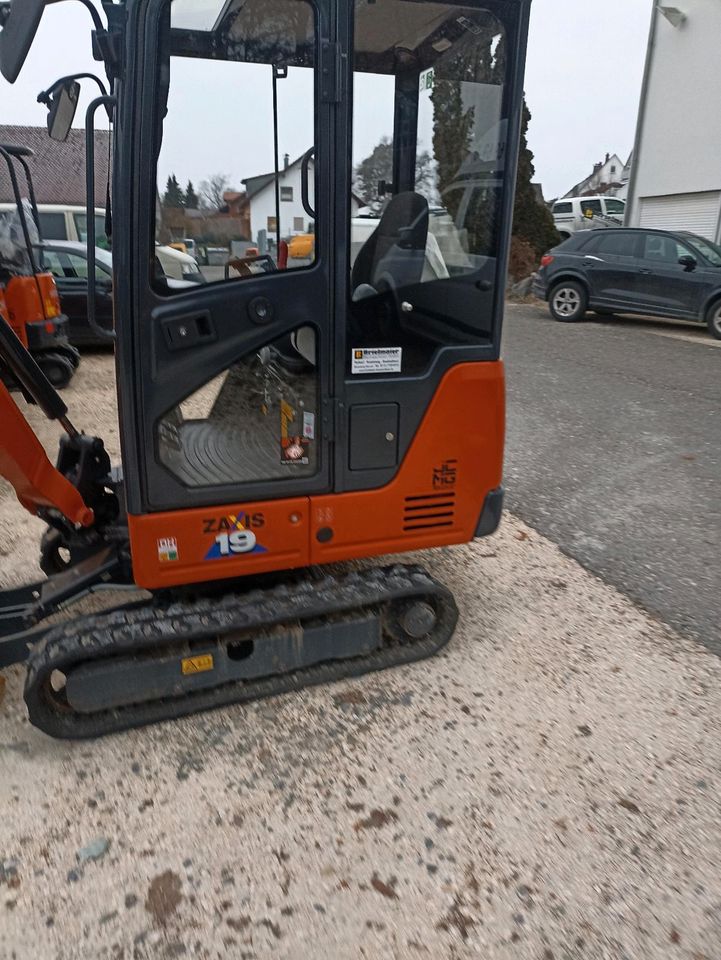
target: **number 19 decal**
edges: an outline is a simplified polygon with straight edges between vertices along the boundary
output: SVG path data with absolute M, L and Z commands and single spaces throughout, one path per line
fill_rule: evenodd
M 254 533 L 249 530 L 239 530 L 229 533 L 224 533 L 220 534 L 215 538 L 215 542 L 218 547 L 220 556 L 227 556 L 235 554 L 242 554 L 252 552 L 256 547 L 257 539 Z
M 260 529 L 264 527 L 265 519 L 262 513 L 249 515 L 244 512 L 240 512 L 218 519 L 203 520 L 204 533 L 215 535 L 205 556 L 205 560 L 227 559 L 254 553 L 267 553 L 266 547 L 259 543 L 256 534 L 252 528 Z

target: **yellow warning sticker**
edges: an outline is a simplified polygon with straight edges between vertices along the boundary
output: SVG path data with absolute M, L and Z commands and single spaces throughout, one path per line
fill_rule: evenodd
M 189 675 L 196 674 L 213 670 L 214 666 L 213 656 L 209 654 L 185 658 L 181 660 L 181 669 L 183 675 Z

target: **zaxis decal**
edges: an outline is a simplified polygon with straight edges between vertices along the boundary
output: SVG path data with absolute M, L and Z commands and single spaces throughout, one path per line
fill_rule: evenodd
M 240 513 L 236 515 L 229 515 L 218 520 L 204 521 L 204 532 L 211 533 L 218 531 L 208 551 L 205 556 L 205 560 L 220 559 L 252 553 L 262 553 L 267 552 L 267 548 L 258 543 L 256 535 L 250 527 L 264 527 L 264 518 L 262 514 L 255 514 L 251 516 L 244 513 Z

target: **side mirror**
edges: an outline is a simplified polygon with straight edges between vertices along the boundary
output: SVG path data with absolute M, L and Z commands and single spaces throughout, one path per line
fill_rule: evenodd
M 65 142 L 68 137 L 77 108 L 81 88 L 79 82 L 70 80 L 62 83 L 51 95 L 47 125 L 50 138 L 60 142 Z
M 680 257 L 678 261 L 679 265 L 683 266 L 686 272 L 692 272 L 698 267 L 698 262 L 696 258 L 690 255 L 685 255 Z
M 16 81 L 24 64 L 39 26 L 46 0 L 11 0 L 8 10 L 6 5 L 4 13 L 0 12 L 0 22 L 3 28 L 0 34 L 0 71 L 7 81 L 12 84 Z

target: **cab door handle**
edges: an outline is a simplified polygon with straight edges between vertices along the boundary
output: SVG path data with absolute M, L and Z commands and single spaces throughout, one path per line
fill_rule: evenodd
M 640 268 L 638 273 L 645 275 L 651 275 L 653 274 L 653 270 L 648 268 Z

